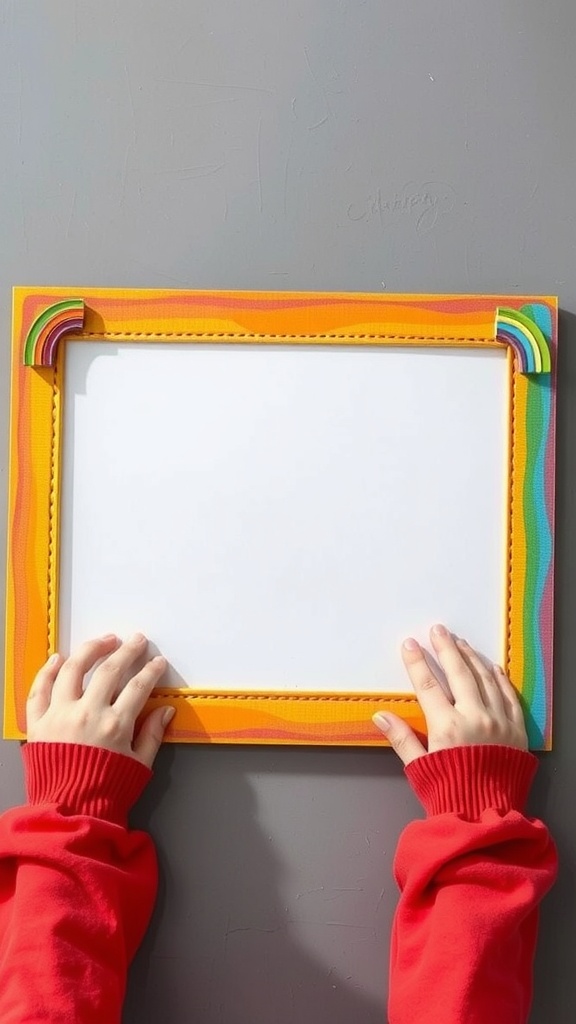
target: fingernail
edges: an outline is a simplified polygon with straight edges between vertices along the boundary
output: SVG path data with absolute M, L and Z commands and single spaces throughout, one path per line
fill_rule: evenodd
M 145 641 L 145 637 L 142 633 L 138 632 L 131 637 L 131 642 L 135 644 L 139 644 Z
M 55 665 L 59 658 L 59 654 L 57 653 L 53 653 L 48 660 L 47 665 L 51 666 Z
M 442 637 L 446 637 L 448 634 L 448 630 L 443 624 L 437 624 L 432 627 L 432 633 L 437 636 Z
M 101 642 L 109 642 L 112 640 L 117 640 L 117 638 L 116 634 L 110 633 L 100 637 Z
M 373 715 L 373 720 L 374 724 L 384 733 L 388 733 L 392 725 L 391 719 L 384 713 L 379 712 Z
M 420 645 L 414 638 L 407 638 L 403 643 L 404 649 L 412 651 L 418 650 Z
M 167 707 L 164 712 L 162 720 L 163 727 L 166 727 L 174 717 L 175 713 L 175 709 L 172 707 Z

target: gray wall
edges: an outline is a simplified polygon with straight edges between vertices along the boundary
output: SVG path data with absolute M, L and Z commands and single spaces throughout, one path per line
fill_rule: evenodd
M 571 0 L 406 0 L 195 0 L 55 0 L 51 3 L 0 0 L 0 456 L 2 531 L 5 511 L 10 290 L 13 283 L 263 289 L 560 293 L 562 307 L 558 461 L 556 747 L 543 761 L 532 802 L 534 812 L 549 821 L 562 851 L 562 879 L 543 910 L 533 1022 L 572 1022 L 576 995 L 575 826 L 572 789 L 576 776 L 574 665 L 569 648 L 576 605 L 576 492 L 568 448 L 576 437 L 575 135 L 574 130 L 576 7 Z M 126 1022 L 325 1024 L 374 1024 L 384 1017 L 389 929 L 396 896 L 390 868 L 397 834 L 418 810 L 392 753 L 379 751 L 180 748 L 163 750 L 154 781 L 134 817 L 158 842 L 164 875 L 155 922 L 132 971 Z M 22 799 L 18 745 L 3 742 L 1 805 Z

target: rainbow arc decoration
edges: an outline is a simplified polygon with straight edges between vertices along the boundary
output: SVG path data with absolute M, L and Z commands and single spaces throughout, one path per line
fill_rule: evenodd
M 554 575 L 554 481 L 557 345 L 557 299 L 552 296 L 488 295 L 389 295 L 353 293 L 233 292 L 91 288 L 28 287 L 14 289 L 6 619 L 4 736 L 24 739 L 27 688 L 48 655 L 59 648 L 59 580 L 61 473 L 64 456 L 66 369 L 59 341 L 75 345 L 94 340 L 99 345 L 146 344 L 376 346 L 463 350 L 508 350 L 514 357 L 500 360 L 509 382 L 508 502 L 501 521 L 506 523 L 502 572 L 505 601 L 502 660 L 523 701 L 531 749 L 551 747 Z M 262 693 L 199 690 L 185 685 L 151 695 L 149 708 L 161 701 L 177 710 L 166 740 L 176 742 L 378 745 L 384 741 L 370 723 L 373 711 L 395 711 L 419 731 L 426 730 L 422 714 L 413 692 L 323 694 L 269 690 Z
M 84 325 L 85 305 L 82 298 L 69 298 L 49 306 L 40 313 L 33 322 L 26 337 L 24 348 L 24 364 L 28 366 L 41 367 L 50 367 L 54 365 L 58 343 L 64 335 L 82 331 Z
M 550 373 L 552 368 L 550 346 L 542 331 L 534 319 L 522 310 L 518 310 L 499 306 L 496 311 L 495 332 L 498 340 L 510 345 L 514 351 L 519 371 L 525 374 L 538 373 Z

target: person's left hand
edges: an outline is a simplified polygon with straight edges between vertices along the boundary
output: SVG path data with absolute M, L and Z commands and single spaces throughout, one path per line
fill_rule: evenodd
M 166 669 L 166 660 L 160 656 L 147 661 L 139 671 L 134 671 L 135 665 L 146 656 L 148 642 L 142 634 L 137 634 L 123 644 L 114 634 L 87 642 L 65 660 L 58 654 L 53 655 L 38 673 L 28 695 L 27 708 L 28 742 L 60 742 L 94 746 L 117 752 L 133 758 L 151 768 L 162 741 L 165 729 L 174 714 L 174 709 L 166 706 L 155 709 L 146 717 L 138 733 L 134 736 L 137 717 Z M 101 661 L 87 687 L 83 689 L 84 677 Z

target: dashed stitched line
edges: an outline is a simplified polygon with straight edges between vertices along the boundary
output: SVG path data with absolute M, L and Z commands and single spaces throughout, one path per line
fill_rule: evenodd
M 510 504 L 509 513 L 510 531 L 508 557 L 508 606 L 507 611 L 508 615 L 507 628 L 508 637 L 507 658 L 507 670 L 509 675 L 512 655 L 512 616 L 513 594 L 513 576 L 512 572 L 515 538 L 515 520 L 514 516 L 515 502 L 515 483 L 516 471 L 515 444 L 517 381 L 516 375 L 513 371 L 512 376 L 511 411 L 511 431 L 509 471 L 510 479 Z
M 301 340 L 339 340 L 424 341 L 431 343 L 496 343 L 495 337 L 466 337 L 434 338 L 418 335 L 385 335 L 368 333 L 349 335 L 318 333 L 312 335 L 267 333 L 203 332 L 107 332 L 82 332 L 80 338 L 194 338 Z M 396 698 L 366 698 L 329 696 L 325 697 L 256 695 L 245 696 L 230 694 L 200 696 L 195 695 L 175 694 L 170 699 L 201 700 L 230 700 L 335 702 L 340 701 L 360 703 L 369 703 L 376 699 L 384 699 L 389 703 L 415 703 L 416 697 Z M 52 414 L 52 431 L 50 481 L 48 605 L 48 632 L 50 637 L 53 611 L 54 526 L 55 485 L 56 405 L 57 381 L 55 368 L 54 376 Z M 512 429 L 511 460 L 513 473 L 514 430 L 515 416 L 515 379 L 513 374 Z M 511 601 L 511 577 L 512 529 L 509 562 L 509 601 L 508 606 L 510 639 Z M 152 699 L 166 699 L 166 696 L 152 695 Z
M 316 340 L 379 340 L 402 341 L 424 341 L 432 343 L 436 342 L 450 344 L 459 342 L 476 343 L 488 343 L 501 344 L 493 337 L 448 337 L 431 338 L 427 336 L 414 335 L 386 334 L 336 334 L 330 333 L 298 334 L 215 332 L 138 332 L 107 331 L 103 332 L 84 332 L 74 337 L 87 338 L 122 338 L 126 339 L 139 338 L 184 338 L 207 339 L 213 338 L 230 339 L 241 339 Z
M 59 385 L 57 363 L 53 370 L 51 421 L 50 466 L 49 499 L 49 528 L 48 551 L 48 579 L 47 612 L 48 633 L 47 638 L 47 658 L 49 654 L 50 640 L 53 631 L 55 586 L 54 585 L 55 557 L 55 531 L 54 524 L 56 508 L 56 461 L 58 402 Z
M 307 695 L 253 695 L 224 693 L 220 694 L 213 694 L 177 693 L 171 694 L 165 692 L 161 693 L 153 693 L 149 699 L 166 701 L 165 699 L 195 701 L 242 701 L 279 702 L 283 701 L 290 702 L 323 702 L 368 703 L 381 702 L 399 704 L 416 703 L 416 697 L 409 696 L 405 697 L 392 697 L 376 694 L 372 697 Z

